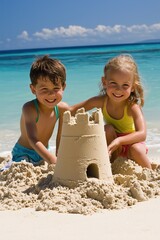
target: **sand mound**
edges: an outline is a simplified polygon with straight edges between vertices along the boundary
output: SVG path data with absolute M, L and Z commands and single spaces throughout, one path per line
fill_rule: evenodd
M 132 161 L 131 160 L 117 159 L 112 165 L 112 169 L 114 180 L 114 184 L 107 184 L 103 181 L 92 178 L 87 182 L 85 182 L 73 189 L 63 186 L 57 184 L 54 179 L 54 165 L 44 165 L 36 167 L 29 163 L 23 162 L 13 164 L 10 169 L 0 173 L 0 210 L 15 210 L 28 207 L 33 208 L 38 211 L 54 210 L 63 213 L 91 214 L 95 212 L 101 211 L 104 209 L 119 209 L 131 206 L 135 204 L 139 201 L 144 201 L 157 196 L 160 195 L 160 167 L 157 167 L 155 170 L 143 169 Z

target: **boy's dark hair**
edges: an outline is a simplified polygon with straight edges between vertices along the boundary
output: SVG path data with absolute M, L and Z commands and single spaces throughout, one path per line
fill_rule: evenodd
M 34 85 L 36 85 L 39 77 L 49 78 L 53 83 L 54 85 L 58 85 L 60 79 L 62 86 L 65 84 L 66 78 L 66 71 L 64 66 L 59 60 L 50 58 L 48 55 L 46 55 L 44 56 L 39 58 L 34 62 L 33 63 L 30 70 L 30 75 L 31 83 Z

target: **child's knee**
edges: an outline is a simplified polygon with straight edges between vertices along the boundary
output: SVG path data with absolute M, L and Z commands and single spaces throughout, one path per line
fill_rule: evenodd
M 140 143 L 134 143 L 136 144 L 132 144 L 129 149 L 130 155 L 141 154 L 146 154 L 146 150 L 144 145 Z

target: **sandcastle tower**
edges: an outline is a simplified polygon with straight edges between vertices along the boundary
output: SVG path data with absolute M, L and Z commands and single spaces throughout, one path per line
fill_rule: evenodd
M 93 178 L 106 181 L 112 184 L 113 180 L 111 169 L 108 153 L 105 136 L 103 118 L 101 108 L 92 113 L 92 115 L 84 111 L 84 108 L 80 108 L 76 113 L 75 117 L 71 116 L 70 110 L 64 113 L 63 120 L 62 133 L 61 138 L 54 175 L 55 180 L 61 184 L 67 186 L 72 187 L 76 186 L 79 182 L 89 181 Z

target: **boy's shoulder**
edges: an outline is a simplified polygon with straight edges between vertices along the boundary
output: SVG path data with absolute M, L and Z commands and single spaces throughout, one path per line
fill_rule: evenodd
M 37 110 L 35 106 L 34 100 L 30 100 L 32 101 L 29 101 L 25 103 L 24 104 L 22 107 L 22 117 L 31 121 L 33 120 L 34 122 L 37 116 Z
M 35 105 L 34 100 L 30 100 L 32 101 L 29 101 L 25 103 L 24 104 L 22 107 L 22 111 L 23 115 L 27 115 L 36 114 L 37 111 Z
M 25 103 L 24 104 L 22 108 L 23 108 L 23 110 L 31 108 L 31 109 L 35 106 L 34 101 L 36 100 L 33 100 L 29 101 Z

